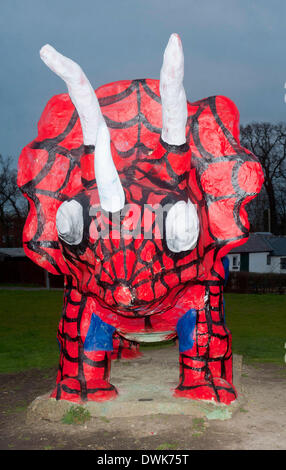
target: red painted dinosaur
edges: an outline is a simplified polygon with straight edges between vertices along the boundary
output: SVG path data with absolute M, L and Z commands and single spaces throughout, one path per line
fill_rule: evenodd
M 192 103 L 187 102 L 183 85 L 183 53 L 180 38 L 173 33 L 165 51 L 160 81 L 151 79 L 125 80 L 105 85 L 94 91 L 80 67 L 48 45 L 41 49 L 41 59 L 66 82 L 69 94 L 56 95 L 49 101 L 39 121 L 38 136 L 23 149 L 19 160 L 18 183 L 30 205 L 23 236 L 24 251 L 32 260 L 51 273 L 65 275 L 64 308 L 58 331 L 60 347 L 60 361 L 56 387 L 51 397 L 79 402 L 87 400 L 105 400 L 115 398 L 118 391 L 109 383 L 114 334 L 125 341 L 164 340 L 178 336 L 180 356 L 180 382 L 174 393 L 176 397 L 207 400 L 228 404 L 237 398 L 232 381 L 232 360 L 231 335 L 225 323 L 223 300 L 224 270 L 222 260 L 233 247 L 243 244 L 248 238 L 249 225 L 245 206 L 261 189 L 263 174 L 257 158 L 239 144 L 239 116 L 237 108 L 231 100 L 222 96 L 215 96 Z

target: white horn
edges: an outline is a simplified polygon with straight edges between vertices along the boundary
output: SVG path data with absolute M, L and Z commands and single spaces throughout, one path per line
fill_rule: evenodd
M 100 124 L 97 137 L 95 152 L 94 166 L 98 190 L 101 206 L 105 211 L 112 212 L 116 212 L 120 210 L 124 207 L 125 199 L 125 195 L 121 184 L 120 179 L 113 161 L 110 146 L 110 136 L 108 128 L 105 123 Z
M 115 212 L 123 208 L 125 200 L 124 192 L 115 166 L 111 155 L 109 131 L 107 127 L 98 102 L 95 92 L 86 76 L 78 64 L 58 52 L 51 45 L 44 45 L 40 51 L 40 57 L 47 66 L 61 78 L 65 81 L 68 89 L 69 95 L 79 115 L 83 134 L 83 140 L 85 145 L 95 145 L 95 175 L 102 208 L 107 211 L 111 212 Z
M 180 38 L 177 34 L 172 34 L 164 53 L 164 57 L 160 75 L 160 90 L 162 106 L 162 140 L 171 145 L 182 145 L 186 143 L 187 103 L 185 91 L 183 86 L 184 68 L 184 58 L 182 44 Z M 199 234 L 199 221 L 196 209 L 189 199 L 187 202 L 182 200 L 177 202 L 169 211 L 166 218 L 166 235 L 167 245 L 170 250 L 176 253 L 193 250 L 197 243 Z
M 162 132 L 161 136 L 164 141 L 171 145 L 183 145 L 186 141 L 187 102 L 185 91 L 183 86 L 184 68 L 184 58 L 182 44 L 178 34 L 172 34 L 165 49 L 163 63 L 160 75 L 160 91 L 162 106 Z

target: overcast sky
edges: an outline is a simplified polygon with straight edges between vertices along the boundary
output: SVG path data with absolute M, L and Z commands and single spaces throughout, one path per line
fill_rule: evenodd
M 163 52 L 171 33 L 176 32 L 182 37 L 185 59 L 185 87 L 188 99 L 194 101 L 216 94 L 223 94 L 234 100 L 239 109 L 242 123 L 254 121 L 285 121 L 286 107 L 284 100 L 286 76 L 286 0 L 188 0 L 1 0 L 0 21 L 0 75 L 1 79 L 0 152 L 5 156 L 11 155 L 17 160 L 22 148 L 37 135 L 37 123 L 48 99 L 55 94 L 66 92 L 65 85 L 40 61 L 38 50 L 48 42 L 61 52 L 79 63 L 95 88 L 105 83 L 128 78 L 159 78 Z

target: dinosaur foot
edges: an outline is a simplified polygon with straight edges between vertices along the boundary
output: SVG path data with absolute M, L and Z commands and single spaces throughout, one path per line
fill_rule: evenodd
M 201 400 L 210 401 L 223 404 L 228 405 L 235 401 L 237 397 L 237 394 L 233 386 L 225 380 L 221 378 L 213 378 L 210 380 L 201 380 L 195 381 L 190 385 L 185 385 L 181 384 L 176 388 L 174 392 L 174 396 L 177 397 L 188 398 L 194 400 Z
M 115 399 L 118 393 L 115 387 L 105 380 L 99 379 L 95 379 L 87 381 L 83 386 L 78 379 L 70 378 L 66 378 L 57 384 L 56 388 L 55 388 L 50 397 L 59 400 L 66 400 L 71 401 L 77 403 L 82 403 L 88 401 L 95 401 L 100 402 Z

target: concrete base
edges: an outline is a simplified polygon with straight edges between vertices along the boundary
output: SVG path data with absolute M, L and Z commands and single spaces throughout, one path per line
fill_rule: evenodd
M 209 419 L 229 419 L 241 407 L 243 400 L 240 388 L 240 382 L 242 363 L 242 356 L 234 355 L 234 384 L 238 393 L 238 399 L 232 404 L 228 406 L 205 402 L 173 397 L 172 394 L 179 381 L 179 375 L 178 348 L 174 346 L 144 351 L 144 356 L 138 359 L 128 361 L 124 360 L 112 362 L 111 382 L 118 389 L 119 395 L 115 400 L 103 402 L 88 402 L 80 406 L 88 410 L 92 417 L 98 417 L 115 418 L 141 416 L 159 414 L 178 415 L 182 414 L 194 417 L 205 417 Z M 27 421 L 38 419 L 43 419 L 51 421 L 60 421 L 67 411 L 76 404 L 68 401 L 51 399 L 49 394 L 36 398 L 29 407 L 27 413 Z

